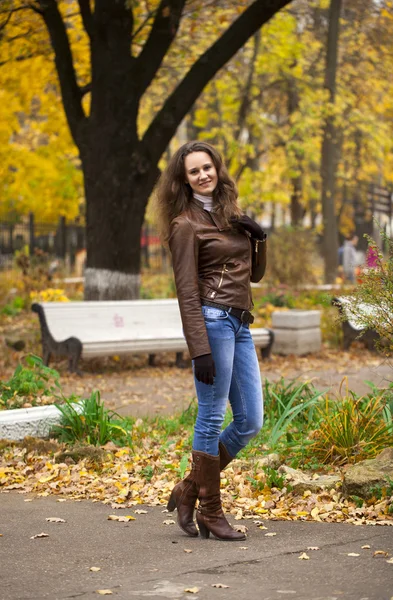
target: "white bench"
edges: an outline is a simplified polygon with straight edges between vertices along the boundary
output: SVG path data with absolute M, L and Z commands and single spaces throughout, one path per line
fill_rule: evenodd
M 177 353 L 176 362 L 177 366 L 183 366 L 182 353 L 188 349 L 183 334 L 181 319 L 177 299 L 161 299 L 154 300 L 65 302 L 43 303 L 32 305 L 32 309 L 40 315 L 44 362 L 48 364 L 51 352 L 47 348 L 54 348 L 53 354 L 68 356 L 67 348 L 73 345 L 65 343 L 68 338 L 74 338 L 82 344 L 82 358 L 133 353 L 149 353 L 149 364 L 154 364 L 154 354 L 158 352 L 172 351 Z M 273 331 L 263 328 L 251 329 L 255 346 L 262 348 L 262 358 L 269 358 L 273 339 Z M 71 370 L 77 370 L 78 357 L 69 357 Z
M 352 342 L 359 338 L 369 350 L 376 351 L 375 343 L 380 339 L 378 333 L 372 329 L 366 329 L 365 323 L 362 319 L 361 314 L 368 316 L 375 314 L 377 308 L 365 303 L 357 304 L 356 309 L 356 314 L 350 309 L 353 304 L 353 300 L 351 296 L 342 296 L 333 298 L 332 304 L 338 308 L 343 318 L 342 322 L 343 338 L 343 346 L 345 350 L 348 350 Z

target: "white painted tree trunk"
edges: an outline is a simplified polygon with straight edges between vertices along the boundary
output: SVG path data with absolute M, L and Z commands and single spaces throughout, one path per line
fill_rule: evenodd
M 140 286 L 140 274 L 128 274 L 116 271 L 112 271 L 104 269 L 85 268 L 85 292 L 84 294 L 85 300 L 115 300 L 138 299 Z

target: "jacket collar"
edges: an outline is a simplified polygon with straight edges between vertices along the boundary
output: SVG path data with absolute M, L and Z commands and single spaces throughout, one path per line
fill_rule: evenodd
M 189 202 L 192 204 L 203 210 L 204 212 L 209 214 L 215 225 L 219 231 L 230 229 L 230 226 L 226 225 L 223 218 L 218 214 L 212 211 L 213 212 L 205 211 L 204 208 L 203 203 L 196 199 L 197 198 L 191 198 L 193 199 Z

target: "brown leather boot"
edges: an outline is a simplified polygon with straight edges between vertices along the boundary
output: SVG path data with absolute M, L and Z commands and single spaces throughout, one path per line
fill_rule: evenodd
M 195 482 L 193 479 L 193 470 L 184 480 L 176 484 L 171 493 L 167 506 L 167 510 L 172 513 L 177 507 L 177 522 L 181 529 L 188 535 L 192 537 L 198 536 L 198 531 L 193 520 L 193 516 L 196 502 L 198 495 L 198 490 Z
M 202 537 L 207 539 L 211 532 L 218 540 L 229 541 L 240 541 L 247 538 L 242 532 L 237 532 L 231 527 L 226 519 L 222 509 L 220 493 L 220 458 L 203 452 L 193 452 L 195 476 L 199 486 L 199 504 L 196 515 L 198 526 Z
M 188 535 L 192 537 L 198 536 L 198 531 L 195 525 L 193 518 L 196 501 L 198 497 L 198 487 L 193 475 L 193 468 L 190 474 L 173 488 L 170 498 L 167 505 L 167 510 L 171 512 L 177 508 L 177 522 L 181 529 Z M 220 472 L 231 462 L 232 458 L 229 454 L 225 446 L 220 441 L 219 445 Z
M 219 442 L 219 449 L 220 467 L 220 471 L 223 471 L 226 467 L 233 459 L 228 452 L 225 446 L 222 442 Z

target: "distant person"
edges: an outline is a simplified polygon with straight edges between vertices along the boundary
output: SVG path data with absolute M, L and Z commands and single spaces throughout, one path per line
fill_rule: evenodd
M 339 267 L 342 267 L 343 265 L 343 259 L 344 247 L 344 243 L 339 247 L 338 252 L 338 263 Z
M 263 400 L 259 365 L 249 326 L 253 322 L 250 280 L 257 283 L 264 275 L 266 263 L 266 235 L 256 222 L 242 213 L 237 204 L 237 190 L 218 152 L 208 143 L 198 141 L 185 144 L 174 154 L 161 178 L 158 195 L 163 237 L 169 241 L 178 299 L 184 332 L 192 360 L 198 403 L 198 413 L 194 431 L 191 473 L 173 488 L 168 504 L 168 511 L 177 509 L 178 524 L 188 536 L 198 536 L 193 517 L 196 502 L 199 498 L 196 518 L 201 536 L 208 539 L 210 533 L 220 540 L 245 540 L 245 534 L 235 531 L 227 521 L 222 509 L 220 493 L 220 473 L 260 430 L 263 422 Z M 222 430 L 226 413 L 228 398 L 232 408 L 233 420 Z
M 358 242 L 358 238 L 355 234 L 350 237 L 344 242 L 343 253 L 343 261 L 342 263 L 344 275 L 346 280 L 352 283 L 355 283 L 355 278 L 357 262 L 356 246 Z

